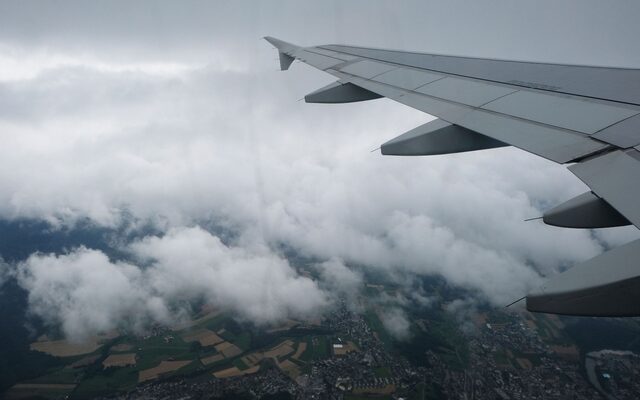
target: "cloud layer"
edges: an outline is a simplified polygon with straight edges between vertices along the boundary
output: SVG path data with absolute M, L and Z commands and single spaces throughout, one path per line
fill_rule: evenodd
M 117 263 L 98 251 L 82 248 L 60 255 L 36 254 L 20 265 L 20 283 L 29 290 L 32 311 L 69 333 L 137 323 L 136 314 L 157 322 L 175 318 L 184 302 L 201 297 L 258 322 L 311 313 L 328 305 L 327 293 L 347 293 L 356 289 L 363 278 L 348 268 L 351 264 L 395 277 L 439 274 L 452 284 L 469 289 L 478 298 L 499 306 L 522 296 L 549 274 L 600 253 L 605 246 L 619 244 L 637 235 L 635 229 L 594 232 L 559 229 L 524 220 L 587 189 L 564 168 L 512 148 L 429 158 L 394 158 L 368 153 L 382 142 L 431 119 L 426 115 L 386 100 L 338 106 L 308 105 L 295 100 L 332 80 L 328 76 L 296 63 L 286 75 L 278 71 L 275 53 L 259 36 L 271 34 L 322 42 L 349 41 L 378 46 L 394 44 L 420 50 L 424 35 L 441 31 L 437 24 L 446 10 L 436 8 L 414 20 L 404 8 L 384 7 L 370 13 L 396 16 L 412 29 L 394 36 L 385 31 L 366 29 L 371 15 L 343 22 L 350 9 L 291 5 L 290 12 L 299 16 L 286 25 L 277 7 L 243 6 L 233 2 L 211 10 L 210 5 L 158 6 L 155 19 L 134 6 L 123 20 L 105 5 L 75 7 L 74 17 L 49 8 L 35 15 L 21 6 L 2 5 L 0 14 L 31 21 L 34 29 L 26 31 L 9 17 L 0 27 L 0 218 L 36 218 L 60 225 L 87 218 L 97 225 L 119 227 L 128 218 L 145 225 L 150 222 L 166 234 L 125 245 L 136 260 Z M 477 40 L 497 46 L 489 49 L 455 40 L 455 36 L 440 51 L 510 58 L 545 59 L 547 52 L 532 55 L 505 41 Z M 298 275 L 272 250 L 283 245 L 318 261 L 323 280 L 318 285 Z M 235 233 L 229 246 L 197 226 L 212 224 Z M 586 59 L 596 53 L 590 48 L 568 60 L 555 57 L 555 61 L 603 63 Z M 548 51 L 550 44 L 541 39 L 536 44 Z M 49 15 L 48 24 L 38 20 L 40 14 Z M 552 47 L 556 56 L 566 48 Z M 335 27 L 326 34 L 327 20 Z
M 225 246 L 218 238 L 199 228 L 170 229 L 163 237 L 148 237 L 130 244 L 129 250 L 138 263 L 112 261 L 103 252 L 79 247 L 65 255 L 35 254 L 18 265 L 16 274 L 19 284 L 28 290 L 30 310 L 52 327 L 60 327 L 66 336 L 78 339 L 97 333 L 119 328 L 142 330 L 152 323 L 172 324 L 191 313 L 190 304 L 202 301 L 232 312 L 239 318 L 260 324 L 281 320 L 287 317 L 311 317 L 319 315 L 329 303 L 327 296 L 312 280 L 297 275 L 287 261 L 264 248 L 251 249 Z

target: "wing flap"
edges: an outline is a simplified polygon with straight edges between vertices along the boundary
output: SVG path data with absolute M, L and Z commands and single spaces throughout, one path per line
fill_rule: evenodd
M 392 65 L 387 64 L 374 61 L 364 60 L 348 64 L 340 68 L 341 72 L 357 76 L 362 78 L 369 79 L 382 74 L 390 71 L 396 68 Z
M 604 316 L 640 316 L 640 262 L 640 239 L 627 244 L 604 253 L 551 278 L 540 288 L 527 296 L 526 302 L 528 311 L 573 315 Z
M 593 135 L 593 137 L 621 148 L 626 148 L 633 147 L 640 144 L 640 115 L 636 115 L 632 117 L 617 123 L 606 128 Z
M 485 104 L 514 92 L 515 90 L 510 88 L 496 85 L 488 84 L 484 82 L 453 77 L 446 77 L 416 89 L 417 92 L 438 98 L 455 102 L 474 107 L 479 107 Z
M 637 203 L 640 196 L 640 153 L 636 150 L 632 149 L 627 151 L 617 150 L 568 167 L 568 169 L 590 187 L 593 192 L 612 206 L 633 224 L 640 229 L 640 208 Z
M 559 163 L 567 163 L 601 151 L 607 148 L 608 144 L 592 140 L 585 136 L 566 130 L 540 124 L 531 123 L 527 121 L 445 100 L 414 92 L 404 90 L 369 80 L 357 79 L 353 82 L 359 86 L 440 118 L 446 121 L 474 131 L 497 140 L 514 146 Z M 347 80 L 353 80 L 347 75 L 341 75 Z
M 575 131 L 587 134 L 592 134 L 609 126 L 637 114 L 638 111 L 623 107 L 597 103 L 566 97 L 520 90 L 484 105 L 482 108 L 500 113 Z
M 436 74 L 405 68 L 398 68 L 372 78 L 371 80 L 409 90 L 414 90 L 420 87 L 437 80 L 445 78 L 445 75 Z

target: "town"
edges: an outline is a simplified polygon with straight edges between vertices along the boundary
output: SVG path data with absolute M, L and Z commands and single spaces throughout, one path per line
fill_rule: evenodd
M 187 399 L 262 398 L 323 399 L 411 399 L 440 398 L 473 400 L 478 399 L 630 399 L 637 392 L 640 375 L 639 358 L 631 352 L 608 352 L 590 355 L 588 359 L 597 360 L 599 371 L 606 371 L 595 378 L 606 383 L 608 392 L 601 385 L 590 383 L 575 346 L 551 344 L 544 340 L 536 323 L 544 326 L 548 333 L 557 335 L 562 326 L 557 317 L 533 316 L 525 312 L 499 313 L 499 322 L 493 321 L 484 314 L 475 318 L 476 330 L 465 335 L 468 342 L 468 360 L 466 365 L 450 362 L 450 358 L 438 348 L 425 351 L 425 365 L 418 366 L 411 363 L 403 355 L 388 349 L 380 338 L 380 333 L 374 330 L 362 314 L 351 311 L 344 302 L 323 323 L 323 327 L 332 332 L 329 352 L 322 358 L 313 360 L 303 368 L 305 372 L 295 376 L 281 366 L 282 362 L 275 359 L 264 359 L 259 372 L 224 378 L 212 376 L 177 377 L 145 383 L 126 393 L 104 397 L 111 399 L 158 399 L 181 398 Z

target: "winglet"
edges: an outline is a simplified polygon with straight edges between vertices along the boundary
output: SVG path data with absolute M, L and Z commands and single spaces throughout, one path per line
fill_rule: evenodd
M 263 38 L 270 43 L 278 49 L 280 62 L 280 67 L 282 71 L 287 70 L 295 59 L 295 53 L 300 47 L 284 41 L 268 36 Z

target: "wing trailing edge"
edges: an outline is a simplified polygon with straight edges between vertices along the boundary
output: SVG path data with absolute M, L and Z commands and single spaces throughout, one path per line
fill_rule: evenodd
M 575 266 L 568 270 L 552 277 L 539 289 L 530 293 L 525 300 L 528 311 L 571 315 L 620 317 L 622 316 L 640 316 L 640 265 L 637 261 L 640 257 L 640 239 L 617 248 Z

